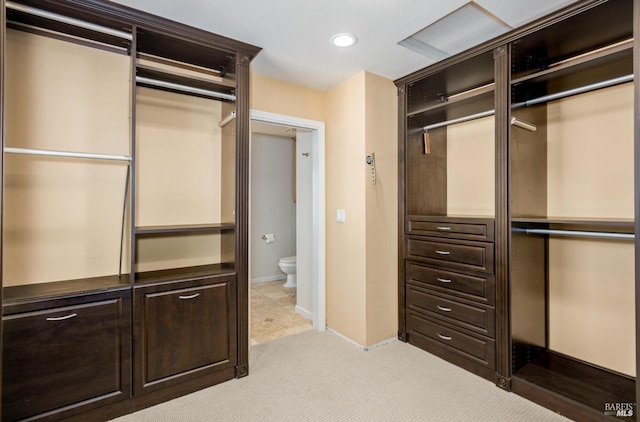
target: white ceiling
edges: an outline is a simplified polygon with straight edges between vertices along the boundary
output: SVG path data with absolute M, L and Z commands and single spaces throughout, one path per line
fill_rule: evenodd
M 451 13 L 468 3 L 474 3 L 498 21 L 515 28 L 577 0 L 476 0 L 472 2 L 464 0 L 190 0 L 114 0 L 119 3 L 261 47 L 263 51 L 252 62 L 252 72 L 322 91 L 327 90 L 363 70 L 368 71 L 393 80 L 432 64 L 433 60 L 397 44 L 401 41 Z M 355 46 L 341 49 L 330 45 L 330 36 L 342 32 L 355 33 L 359 41 Z M 440 25 L 441 37 L 472 32 L 474 27 L 467 28 L 454 25 Z

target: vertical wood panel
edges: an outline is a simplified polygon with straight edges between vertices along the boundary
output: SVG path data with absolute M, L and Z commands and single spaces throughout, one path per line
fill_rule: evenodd
M 634 75 L 634 178 L 635 182 L 634 191 L 635 239 L 635 297 L 636 329 L 636 403 L 640 403 L 640 375 L 638 362 L 640 361 L 640 347 L 637 340 L 640 339 L 640 304 L 640 176 L 640 71 L 640 0 L 634 0 L 634 55 L 633 59 Z
M 496 108 L 495 121 L 496 151 L 495 168 L 496 173 L 495 240 L 496 310 L 496 382 L 501 388 L 509 389 L 511 354 L 510 340 L 509 277 L 510 241 L 510 216 L 509 173 L 510 101 L 510 45 L 497 47 L 494 51 L 495 93 Z
M 237 80 L 236 99 L 237 114 L 236 121 L 237 144 L 236 151 L 236 163 L 237 167 L 236 174 L 236 267 L 237 273 L 238 305 L 237 309 L 238 319 L 237 330 L 238 352 L 236 377 L 243 377 L 248 375 L 249 354 L 249 344 L 248 327 L 249 323 L 248 306 L 248 212 L 249 158 L 249 70 L 250 56 L 239 52 L 236 56 L 236 76 Z
M 5 125 L 4 121 L 5 109 L 4 93 L 5 89 L 5 79 L 4 75 L 5 69 L 5 43 L 6 21 L 6 8 L 5 10 L 4 0 L 0 6 L 0 148 L 3 148 L 0 152 L 0 251 L 3 251 L 3 239 L 4 203 L 3 201 L 4 195 L 3 191 L 4 187 L 4 157 L 5 135 Z M 0 304 L 3 303 L 3 260 L 0 258 Z M 0 397 L 2 397 L 2 371 L 0 371 Z M 3 339 L 3 328 L 1 318 L 0 321 L 0 339 Z M 2 362 L 2 349 L 0 346 L 0 362 Z M 2 418 L 2 409 L 0 405 L 0 421 Z
M 404 263 L 405 251 L 405 231 L 406 209 L 405 205 L 406 201 L 406 153 L 405 142 L 407 130 L 406 115 L 407 104 L 406 97 L 406 84 L 403 84 L 398 87 L 398 160 L 398 267 L 398 321 L 399 327 L 398 338 L 402 341 L 407 341 L 405 302 L 405 267 Z

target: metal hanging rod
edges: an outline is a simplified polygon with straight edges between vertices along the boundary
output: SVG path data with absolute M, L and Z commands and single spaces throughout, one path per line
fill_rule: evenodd
M 223 127 L 236 118 L 236 112 L 235 110 L 231 112 L 228 115 L 218 123 L 218 126 L 222 128 Z
M 479 113 L 463 117 L 442 122 L 429 125 L 423 127 L 424 132 L 425 131 L 455 124 L 469 121 L 481 118 L 490 116 L 495 114 L 495 110 L 491 110 Z M 510 123 L 515 126 L 531 131 L 535 131 L 537 130 L 536 126 L 522 121 L 515 117 L 511 117 Z
M 189 86 L 162 81 L 149 78 L 136 76 L 136 82 L 142 84 L 181 91 L 189 93 L 224 99 L 232 101 L 236 101 L 236 96 L 232 94 L 221 93 L 219 92 L 202 89 Z
M 90 159 L 114 161 L 120 161 L 131 162 L 131 157 L 123 155 L 114 155 L 100 154 L 60 151 L 19 148 L 5 147 L 4 150 L 5 153 L 21 154 L 26 155 L 49 156 L 53 157 L 76 158 Z
M 519 108 L 519 107 L 535 105 L 541 103 L 563 98 L 574 95 L 591 91 L 616 85 L 627 82 L 633 81 L 634 77 L 633 74 L 623 76 L 599 82 L 568 90 L 540 97 L 519 103 L 513 104 L 511 108 Z
M 6 3 L 6 8 L 41 17 L 59 22 L 94 31 L 124 39 L 131 40 L 133 39 L 132 34 L 127 32 L 118 30 L 84 21 L 66 16 L 50 12 L 36 8 L 8 1 Z
M 432 124 L 424 126 L 423 129 L 425 131 L 455 124 L 469 121 L 481 118 L 490 116 L 495 114 L 495 110 L 490 110 L 483 112 L 474 114 L 467 116 L 446 121 Z
M 588 231 L 561 230 L 545 229 L 518 228 L 513 228 L 511 231 L 529 234 L 545 234 L 567 236 L 587 237 L 621 239 L 627 239 L 634 240 L 636 235 L 627 233 L 594 232 Z

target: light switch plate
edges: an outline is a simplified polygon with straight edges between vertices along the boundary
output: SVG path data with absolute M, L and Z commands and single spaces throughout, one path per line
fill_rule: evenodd
M 345 221 L 345 210 L 343 209 L 338 209 L 336 213 L 336 221 L 342 223 L 346 222 Z

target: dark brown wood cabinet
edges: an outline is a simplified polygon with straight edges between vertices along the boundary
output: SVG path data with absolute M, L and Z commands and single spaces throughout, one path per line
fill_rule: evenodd
M 248 376 L 248 249 L 249 64 L 260 48 L 107 1 L 99 0 L 22 0 L 1 3 L 0 66 L 2 174 L 2 304 L 2 421 L 37 420 L 105 420 L 237 377 Z
M 142 395 L 196 378 L 221 372 L 234 374 L 237 357 L 236 296 L 236 284 L 234 276 L 226 276 L 179 282 L 154 286 L 141 287 L 134 289 L 134 331 L 136 363 L 135 382 L 135 395 Z
M 640 3 L 632 0 L 585 0 L 396 81 L 399 97 L 399 338 L 493 381 L 500 386 L 577 420 L 597 420 L 616 416 L 615 403 L 635 409 L 640 396 L 637 380 L 640 274 L 639 267 L 640 163 L 639 75 L 640 69 Z
M 127 408 L 131 390 L 130 376 L 131 360 L 130 314 L 131 306 L 129 288 L 107 293 L 100 293 L 72 298 L 48 300 L 35 302 L 26 298 L 5 303 L 3 350 L 3 420 L 23 420 L 31 418 L 43 418 L 54 414 L 57 418 L 70 417 L 103 406 Z

